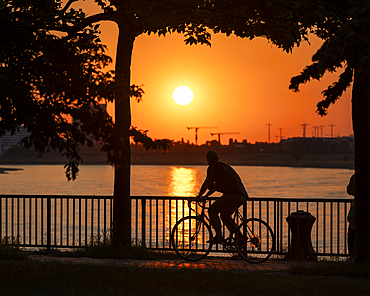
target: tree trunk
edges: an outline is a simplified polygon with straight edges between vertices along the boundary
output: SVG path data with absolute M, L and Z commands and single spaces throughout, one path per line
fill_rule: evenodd
M 363 262 L 370 263 L 370 237 L 369 233 L 370 225 L 370 72 L 366 72 L 355 71 L 352 98 L 352 115 L 355 143 L 355 162 L 356 184 L 355 223 L 355 254 L 359 262 Z
M 117 162 L 115 166 L 114 195 L 113 222 L 113 242 L 116 246 L 124 244 L 125 245 L 131 244 L 131 209 L 130 186 L 130 172 L 131 156 L 129 132 L 131 124 L 130 95 L 130 75 L 131 59 L 135 35 L 128 27 L 123 24 L 118 24 L 119 32 L 115 71 L 116 69 L 115 118 L 115 146 L 114 148 Z

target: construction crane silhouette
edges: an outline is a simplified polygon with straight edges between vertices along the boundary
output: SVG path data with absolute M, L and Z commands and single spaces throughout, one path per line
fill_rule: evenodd
M 201 129 L 218 128 L 216 127 L 187 127 L 188 130 L 193 129 L 195 129 L 195 145 L 198 145 L 198 130 Z
M 218 141 L 220 145 L 221 143 L 221 135 L 228 134 L 241 134 L 238 132 L 222 132 L 218 133 L 211 133 L 210 132 L 211 136 L 218 135 Z

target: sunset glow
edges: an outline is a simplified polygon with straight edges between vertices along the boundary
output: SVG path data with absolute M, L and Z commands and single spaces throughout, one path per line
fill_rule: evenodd
M 142 35 L 135 38 L 131 69 L 131 84 L 143 85 L 145 93 L 141 103 L 131 102 L 132 125 L 148 131 L 148 136 L 159 139 L 166 138 L 176 141 L 185 140 L 194 143 L 194 130 L 187 130 L 187 126 L 217 126 L 222 132 L 238 132 L 229 136 L 241 142 L 245 139 L 251 143 L 268 141 L 268 129 L 266 124 L 271 123 L 270 137 L 272 142 L 291 137 L 302 137 L 304 131 L 302 124 L 306 124 L 305 133 L 307 137 L 318 135 L 317 127 L 321 125 L 320 134 L 324 137 L 353 135 L 351 119 L 351 88 L 330 108 L 327 116 L 321 118 L 316 112 L 316 104 L 323 99 L 322 92 L 337 79 L 340 73 L 327 74 L 321 81 L 312 81 L 302 86 L 300 92 L 296 93 L 288 89 L 291 78 L 299 74 L 307 66 L 322 43 L 318 38 L 312 36 L 309 43 L 303 43 L 291 53 L 284 52 L 262 38 L 256 38 L 252 41 L 235 37 L 218 34 L 212 36 L 212 47 L 199 45 L 193 46 L 185 45 L 181 34 L 170 34 L 165 37 Z M 109 22 L 102 22 L 100 27 L 102 32 L 101 40 L 108 46 L 108 54 L 115 60 L 116 46 L 118 31 L 116 24 Z M 172 91 L 180 85 L 186 85 L 192 89 L 196 97 L 186 108 L 172 102 Z M 198 136 L 198 145 L 214 139 L 207 130 L 200 130 Z M 99 11 L 93 3 L 85 3 L 90 8 L 85 11 L 89 14 Z M 113 115 L 114 106 L 109 106 L 108 110 Z M 225 136 L 223 141 L 227 142 L 229 137 Z M 74 5 L 82 5 L 78 2 Z

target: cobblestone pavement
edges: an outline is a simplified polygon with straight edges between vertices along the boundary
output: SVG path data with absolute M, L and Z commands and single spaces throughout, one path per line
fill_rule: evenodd
M 133 266 L 151 268 L 187 269 L 198 269 L 205 270 L 209 269 L 228 270 L 262 271 L 279 271 L 283 272 L 287 270 L 289 266 L 288 261 L 282 261 L 270 260 L 261 264 L 252 264 L 248 263 L 243 260 L 224 258 L 207 258 L 198 262 L 188 262 L 184 260 L 144 260 L 122 259 L 105 259 L 97 258 L 75 257 L 56 257 L 41 255 L 34 255 L 30 257 L 34 260 L 55 262 L 59 262 L 81 264 L 103 264 L 121 266 Z

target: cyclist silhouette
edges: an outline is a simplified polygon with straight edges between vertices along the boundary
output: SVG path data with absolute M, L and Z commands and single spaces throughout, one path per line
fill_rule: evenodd
M 248 194 L 239 176 L 231 166 L 219 161 L 218 155 L 216 151 L 208 151 L 206 155 L 207 162 L 209 166 L 207 170 L 207 175 L 205 180 L 201 187 L 198 195 L 196 199 L 198 201 L 209 196 L 216 191 L 223 193 L 224 194 L 211 205 L 208 211 L 211 225 L 215 230 L 216 234 L 209 242 L 213 244 L 223 243 L 224 241 L 221 230 L 221 224 L 219 216 L 219 213 L 223 222 L 231 233 L 236 233 L 237 227 L 231 216 L 246 200 L 250 200 Z M 203 195 L 208 189 L 208 191 L 203 197 Z

